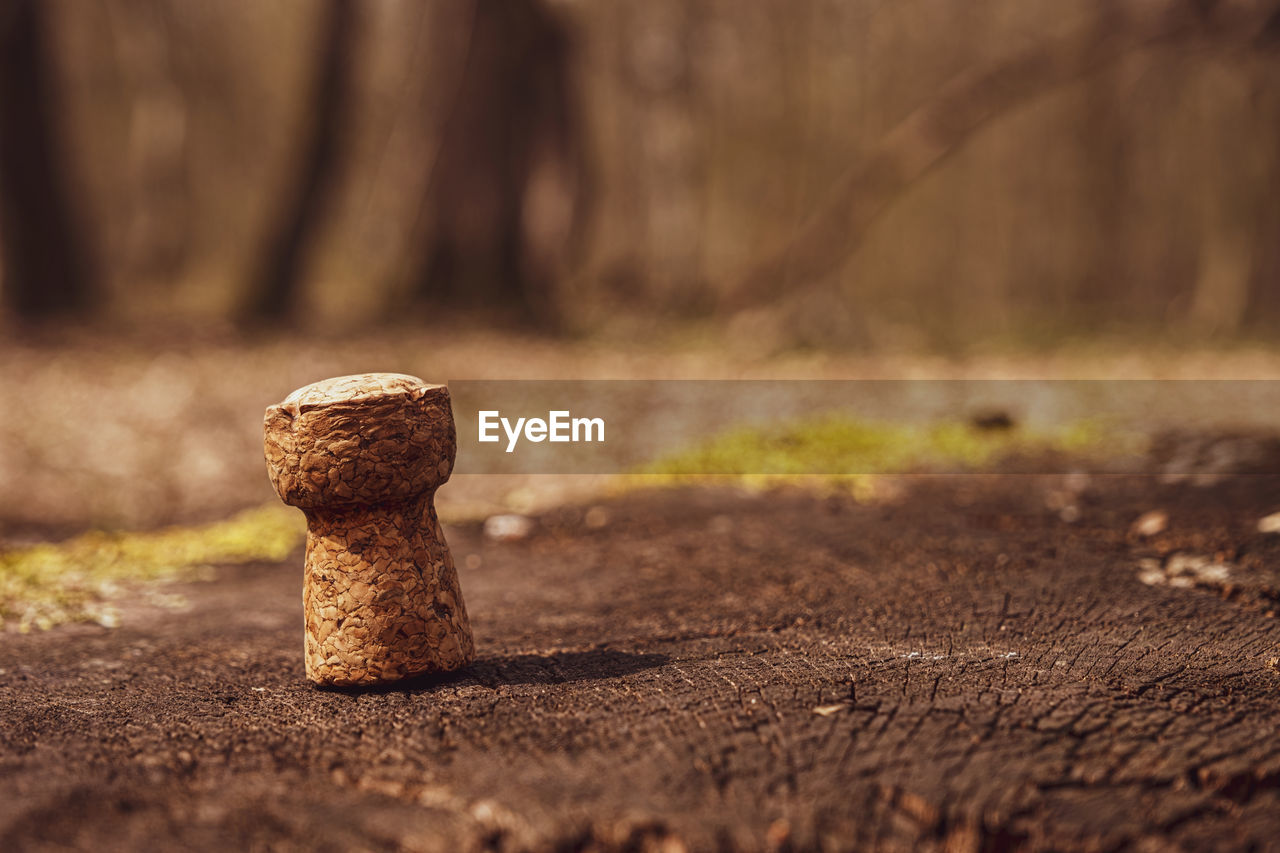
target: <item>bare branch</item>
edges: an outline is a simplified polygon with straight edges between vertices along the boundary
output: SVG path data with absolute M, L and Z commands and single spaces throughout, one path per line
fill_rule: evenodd
M 1245 45 L 1257 39 L 1279 4 L 1244 0 L 1102 0 L 1098 4 L 1098 22 L 1073 35 L 959 75 L 881 139 L 872 152 L 832 189 L 827 199 L 780 252 L 754 270 L 741 285 L 727 296 L 724 307 L 734 311 L 776 298 L 782 288 L 791 291 L 806 289 L 836 269 L 857 249 L 871 227 L 908 188 L 957 151 L 986 124 L 1041 95 L 1100 70 L 1130 53 L 1162 44 L 1200 38 L 1220 43 Z

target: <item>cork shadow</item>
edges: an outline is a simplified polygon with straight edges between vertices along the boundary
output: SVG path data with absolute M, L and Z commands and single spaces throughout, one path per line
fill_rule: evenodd
M 584 651 L 570 651 L 541 654 L 534 653 L 486 658 L 477 661 L 466 673 L 473 679 L 486 686 L 532 684 L 549 685 L 616 678 L 663 666 L 671 659 L 666 654 L 630 652 L 610 649 L 593 649 Z
M 349 694 L 391 693 L 396 692 L 414 693 L 429 692 L 445 686 L 471 682 L 492 688 L 508 685 L 557 685 L 621 677 L 665 665 L 670 659 L 667 654 L 630 652 L 608 649 L 593 649 L 582 651 L 568 651 L 543 654 L 534 653 L 482 657 L 469 667 L 457 672 L 418 676 L 390 684 L 364 687 L 320 687 L 326 692 Z

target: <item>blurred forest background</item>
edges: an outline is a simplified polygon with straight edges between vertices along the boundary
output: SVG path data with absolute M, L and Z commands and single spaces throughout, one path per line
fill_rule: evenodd
M 1280 319 L 1280 6 L 1276 0 L 636 0 L 99 0 L 0 0 L 0 289 L 10 330 L 68 318 L 117 328 L 298 325 L 317 328 L 429 323 L 444 315 L 557 332 L 630 333 L 683 320 L 823 346 L 927 346 L 988 339 L 1039 341 L 1099 332 L 1265 338 Z

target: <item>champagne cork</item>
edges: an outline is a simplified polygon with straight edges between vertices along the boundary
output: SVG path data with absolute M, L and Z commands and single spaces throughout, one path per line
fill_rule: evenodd
M 374 373 L 328 379 L 299 389 L 266 410 L 264 447 L 270 479 L 284 503 L 303 509 L 308 526 L 304 574 L 305 662 L 307 677 L 316 684 L 338 686 L 378 685 L 425 673 L 453 671 L 474 661 L 473 639 L 455 568 L 436 515 L 433 493 L 450 477 L 456 453 L 456 438 L 448 388 L 402 374 Z

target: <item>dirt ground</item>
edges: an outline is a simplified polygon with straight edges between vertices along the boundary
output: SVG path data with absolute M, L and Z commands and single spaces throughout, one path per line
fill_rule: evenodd
M 1222 477 L 965 475 L 904 478 L 894 500 L 872 505 L 790 489 L 754 495 L 719 489 L 641 492 L 608 501 L 590 517 L 573 505 L 546 512 L 526 540 L 491 542 L 475 524 L 447 528 L 480 647 L 478 664 L 462 674 L 364 694 L 315 689 L 302 679 L 300 559 L 224 570 L 217 581 L 184 586 L 191 608 L 181 613 L 135 611 L 117 631 L 81 625 L 4 639 L 0 649 L 0 830 L 7 850 L 743 850 L 1276 849 L 1280 844 L 1280 621 L 1280 535 L 1259 532 L 1258 519 L 1280 509 L 1280 475 L 1243 473 Z
M 302 677 L 301 553 L 280 562 L 220 567 L 214 580 L 163 587 L 169 610 L 150 594 L 119 600 L 121 628 L 74 624 L 32 634 L 0 633 L 0 848 L 7 850 L 737 850 L 1280 849 L 1280 535 L 1258 521 L 1280 510 L 1280 441 L 1227 435 L 1216 425 L 1246 410 L 1243 399 L 1174 413 L 1183 432 L 1153 446 L 1144 468 L 1086 476 L 1069 458 L 1016 469 L 1076 473 L 897 477 L 872 503 L 789 488 L 759 494 L 712 487 L 601 496 L 599 485 L 455 477 L 439 501 L 476 634 L 480 660 L 464 673 L 367 693 L 316 690 Z M 261 467 L 261 409 L 290 389 L 321 377 L 381 368 L 441 379 L 501 377 L 1266 377 L 1280 375 L 1280 357 L 1271 352 L 984 356 L 967 360 L 759 353 L 750 339 L 733 346 L 654 349 L 399 333 L 358 339 L 128 341 L 114 338 L 0 344 L 0 547 L 64 537 L 95 526 L 134 528 L 209 520 L 273 499 Z M 513 542 L 487 539 L 477 518 L 511 508 L 538 513 L 533 534 Z
M 90 527 L 132 530 L 221 519 L 238 510 L 277 500 L 267 482 L 262 454 L 262 411 L 297 387 L 327 377 L 370 371 L 406 372 L 434 382 L 468 379 L 671 379 L 1007 379 L 1251 379 L 1280 377 L 1280 350 L 1242 347 L 1229 351 L 1185 347 L 1063 346 L 1039 353 L 997 352 L 953 356 L 770 349 L 768 341 L 747 330 L 710 339 L 686 340 L 648 336 L 635 343 L 551 340 L 478 330 L 442 332 L 402 329 L 357 334 L 312 332 L 243 339 L 212 328 L 147 337 L 64 332 L 57 337 L 0 340 L 0 546 L 62 538 Z M 603 477 L 504 477 L 469 474 L 465 453 L 449 486 L 440 496 L 441 515 L 455 520 L 506 511 L 530 512 L 599 493 Z M 1152 427 L 1205 430 L 1273 424 L 1275 403 L 1260 410 L 1246 383 L 1225 383 L 1207 399 L 1181 400 L 1170 390 L 1162 413 L 1141 410 L 1142 417 L 1163 419 Z M 707 435 L 732 426 L 708 411 Z M 965 419 L 968 411 L 943 411 L 944 418 Z M 879 416 L 859 406 L 857 417 Z

